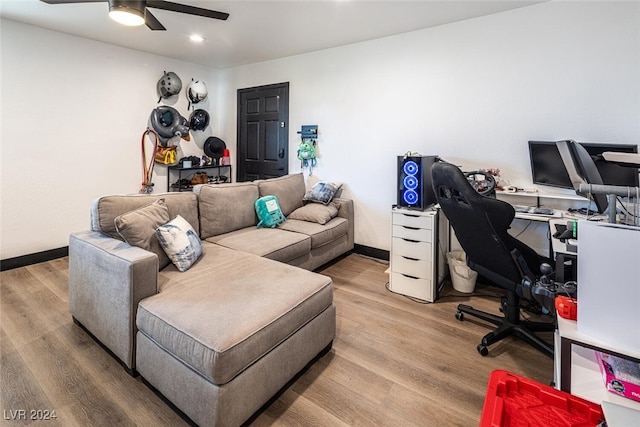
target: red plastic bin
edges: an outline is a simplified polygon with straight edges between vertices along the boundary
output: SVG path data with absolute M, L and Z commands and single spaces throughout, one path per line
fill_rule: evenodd
M 520 427 L 567 427 L 598 426 L 604 418 L 601 406 L 557 389 L 503 370 L 496 370 L 491 373 L 488 385 L 480 423 L 480 427 L 505 427 L 509 426 Z

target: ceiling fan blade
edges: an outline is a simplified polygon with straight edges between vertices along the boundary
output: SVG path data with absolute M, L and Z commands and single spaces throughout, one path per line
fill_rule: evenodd
M 101 2 L 106 2 L 109 0 L 39 0 L 41 1 L 48 4 L 63 4 L 80 3 Z
M 167 30 L 152 13 L 147 9 L 145 11 L 145 23 L 149 29 L 154 30 L 163 30 L 161 31 Z
M 149 7 L 182 13 L 199 16 L 223 20 L 226 20 L 230 15 L 227 13 L 180 4 L 162 0 L 147 0 L 147 7 Z

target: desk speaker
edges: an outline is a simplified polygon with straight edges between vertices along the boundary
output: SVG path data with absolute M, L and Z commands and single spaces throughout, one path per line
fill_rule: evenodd
M 438 156 L 397 156 L 397 206 L 410 209 L 423 210 L 436 203 L 436 198 L 432 188 L 431 175 L 431 167 L 435 162 L 439 160 Z

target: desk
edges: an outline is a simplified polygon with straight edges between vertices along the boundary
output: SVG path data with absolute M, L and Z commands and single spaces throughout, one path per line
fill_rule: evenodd
M 564 284 L 565 280 L 565 262 L 571 260 L 572 262 L 572 280 L 576 279 L 577 253 L 577 249 L 569 248 L 566 243 L 552 236 L 556 231 L 556 225 L 566 226 L 568 220 L 576 220 L 585 219 L 585 216 L 574 214 L 559 210 L 555 210 L 555 216 L 534 215 L 530 214 L 516 213 L 515 219 L 527 221 L 534 221 L 538 223 L 546 223 L 545 233 L 546 241 L 548 248 L 548 254 L 543 254 L 555 260 L 555 280 Z M 537 247 L 529 241 L 524 242 L 534 249 L 541 255 L 540 240 Z M 592 218 L 605 219 L 600 216 Z M 514 237 L 520 237 L 517 233 Z
M 522 204 L 531 205 L 531 201 L 535 200 L 535 206 L 539 207 L 542 206 L 541 200 L 544 199 L 546 201 L 545 205 L 549 207 L 558 208 L 562 210 L 579 205 L 583 205 L 589 202 L 589 199 L 576 194 L 571 190 L 554 193 L 538 190 L 536 191 L 520 191 L 516 192 L 496 191 L 497 198 L 509 201 L 508 198 L 516 198 L 521 200 L 528 199 L 528 202 L 513 203 L 516 204 Z
M 566 245 L 558 240 L 552 237 L 555 232 L 555 225 L 560 224 L 565 225 L 567 220 L 562 218 L 568 213 L 561 210 L 555 210 L 554 215 L 539 215 L 516 212 L 514 220 L 511 225 L 510 234 L 522 241 L 535 250 L 539 254 L 550 259 L 556 259 L 556 275 L 560 274 L 556 281 L 564 281 L 564 268 L 559 268 L 563 266 L 565 261 L 575 256 L 575 252 L 568 251 Z
M 640 353 L 620 353 L 618 349 L 609 343 L 594 338 L 578 331 L 577 322 L 563 318 L 558 316 L 557 321 L 558 328 L 555 334 L 554 377 L 556 385 L 560 389 L 599 404 L 605 401 L 640 410 L 640 402 L 635 401 L 615 394 L 608 391 L 605 386 L 595 356 L 595 351 L 603 352 L 640 363 Z
M 521 213 L 516 213 L 513 229 L 511 234 L 518 238 L 542 255 L 553 259 L 554 253 L 547 223 L 551 220 L 559 220 L 566 217 L 577 219 L 587 219 L 583 216 L 570 214 L 567 209 L 589 206 L 589 199 L 570 193 L 571 190 L 558 190 L 564 193 L 552 193 L 541 190 L 533 192 L 525 192 L 521 191 L 513 193 L 502 191 L 495 192 L 497 198 L 513 205 L 540 206 L 551 208 L 555 211 L 553 216 L 536 215 Z M 518 229 L 523 231 L 527 229 L 526 234 L 521 239 Z
M 512 236 L 520 240 L 536 251 L 540 255 L 545 257 L 552 258 L 553 254 L 549 233 L 549 221 L 553 219 L 561 219 L 563 212 L 557 209 L 554 213 L 555 216 L 530 214 L 526 213 L 516 212 L 514 219 L 510 227 L 509 232 Z

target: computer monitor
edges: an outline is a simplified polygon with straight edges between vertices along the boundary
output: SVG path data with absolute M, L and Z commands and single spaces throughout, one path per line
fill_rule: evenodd
M 627 167 L 614 163 L 606 161 L 601 153 L 608 152 L 638 153 L 638 145 L 632 144 L 596 143 L 579 143 L 584 147 L 591 157 L 595 164 L 605 185 L 610 185 L 632 187 L 637 187 L 639 184 L 639 178 L 638 169 L 633 167 Z
M 562 188 L 573 189 L 572 183 L 559 152 L 555 141 L 528 141 L 533 183 L 537 185 L 544 185 Z
M 573 185 L 557 147 L 555 141 L 529 141 L 529 150 L 533 183 L 539 185 L 544 185 L 572 189 Z M 637 168 L 626 167 L 610 162 L 606 162 L 602 156 L 603 152 L 611 151 L 615 152 L 638 153 L 638 145 L 632 144 L 598 143 L 580 143 L 590 155 L 596 166 L 604 184 L 632 187 L 638 187 L 639 177 Z

